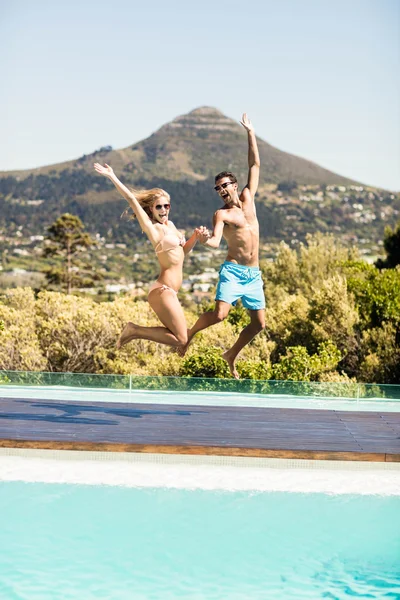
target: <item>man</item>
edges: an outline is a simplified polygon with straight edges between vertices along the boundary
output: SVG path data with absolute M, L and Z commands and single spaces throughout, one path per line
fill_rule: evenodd
M 216 296 L 216 305 L 213 311 L 202 314 L 194 325 L 188 332 L 188 342 L 181 352 L 183 356 L 193 338 L 201 330 L 220 322 L 226 318 L 232 305 L 241 299 L 245 308 L 250 311 L 251 322 L 243 329 L 234 345 L 222 355 L 227 362 L 231 373 L 236 379 L 240 378 L 234 364 L 238 354 L 265 326 L 265 302 L 261 274 L 259 267 L 259 228 L 254 199 L 258 187 L 260 166 L 260 160 L 254 128 L 245 113 L 240 121 L 248 135 L 248 159 L 249 171 L 247 184 L 239 196 L 237 179 L 232 172 L 221 172 L 215 178 L 215 189 L 224 203 L 223 207 L 215 212 L 213 220 L 213 234 L 204 244 L 217 249 L 223 236 L 228 245 L 227 257 L 220 270 Z

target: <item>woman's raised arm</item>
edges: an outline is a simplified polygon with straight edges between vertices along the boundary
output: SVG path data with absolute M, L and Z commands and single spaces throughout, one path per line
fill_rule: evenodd
M 142 229 L 148 236 L 150 240 L 154 243 L 158 242 L 158 235 L 151 220 L 136 198 L 133 192 L 126 187 L 118 178 L 115 174 L 111 166 L 106 163 L 103 167 L 100 163 L 95 163 L 94 168 L 96 172 L 108 178 L 114 185 L 121 195 L 125 198 L 135 214 Z

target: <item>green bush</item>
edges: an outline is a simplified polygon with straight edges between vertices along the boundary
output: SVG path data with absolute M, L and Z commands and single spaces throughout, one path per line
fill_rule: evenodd
M 293 347 L 289 347 L 285 356 L 281 358 L 279 363 L 273 365 L 272 372 L 273 379 L 279 380 L 306 381 L 318 381 L 321 375 L 326 372 L 330 372 L 335 370 L 342 356 L 339 350 L 331 340 L 320 344 L 318 348 L 318 352 L 310 356 L 306 348 L 302 346 Z
M 400 324 L 400 268 L 380 270 L 372 265 L 358 262 L 351 262 L 346 264 L 348 288 L 354 295 L 360 316 L 362 328 L 369 328 L 380 327 L 383 322 L 390 322 L 394 324 Z
M 246 379 L 261 380 L 267 380 L 271 378 L 272 371 L 270 365 L 262 361 L 251 360 L 243 361 L 239 360 L 237 364 L 237 370 L 239 374 L 240 378 Z
M 212 378 L 222 378 L 231 377 L 227 363 L 222 357 L 221 349 L 214 346 L 210 347 L 202 346 L 197 349 L 197 352 L 185 357 L 180 368 L 180 376 Z
M 29 288 L 16 288 L 6 292 L 0 304 L 0 319 L 4 324 L 4 329 L 0 336 L 0 370 L 25 370 L 32 371 L 46 369 L 46 357 L 41 350 L 39 338 L 36 329 L 35 302 L 33 291 Z
M 250 323 L 250 317 L 248 312 L 243 306 L 240 300 L 235 306 L 231 308 L 228 314 L 227 321 L 235 328 L 236 332 L 239 332 Z
M 263 274 L 265 278 L 267 297 L 277 289 L 282 289 L 291 294 L 303 293 L 307 299 L 326 280 L 341 273 L 340 265 L 347 261 L 358 259 L 358 254 L 355 248 L 349 248 L 342 245 L 331 235 L 317 234 L 306 236 L 306 243 L 301 243 L 298 252 L 290 248 L 284 241 L 280 244 L 276 259 L 263 265 Z
M 399 331 L 392 323 L 385 323 L 380 327 L 367 330 L 363 333 L 361 345 L 361 351 L 362 357 L 359 372 L 359 380 L 371 383 L 375 382 L 380 383 L 394 384 L 400 382 L 400 352 Z

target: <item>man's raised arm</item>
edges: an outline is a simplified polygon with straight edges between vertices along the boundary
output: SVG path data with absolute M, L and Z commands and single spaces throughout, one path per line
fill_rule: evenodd
M 242 117 L 241 123 L 248 133 L 248 163 L 249 169 L 247 186 L 253 199 L 257 190 L 259 181 L 260 163 L 260 159 L 254 128 L 246 113 L 244 113 Z

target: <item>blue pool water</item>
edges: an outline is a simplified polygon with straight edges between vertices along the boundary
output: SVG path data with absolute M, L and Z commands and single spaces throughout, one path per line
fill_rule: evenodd
M 80 485 L 1 482 L 0 487 L 0 599 L 5 600 L 61 600 L 68 599 L 157 600 L 190 599 L 194 600 L 329 599 L 361 598 L 400 599 L 400 497 L 310 494 L 272 492 L 262 493 Z

